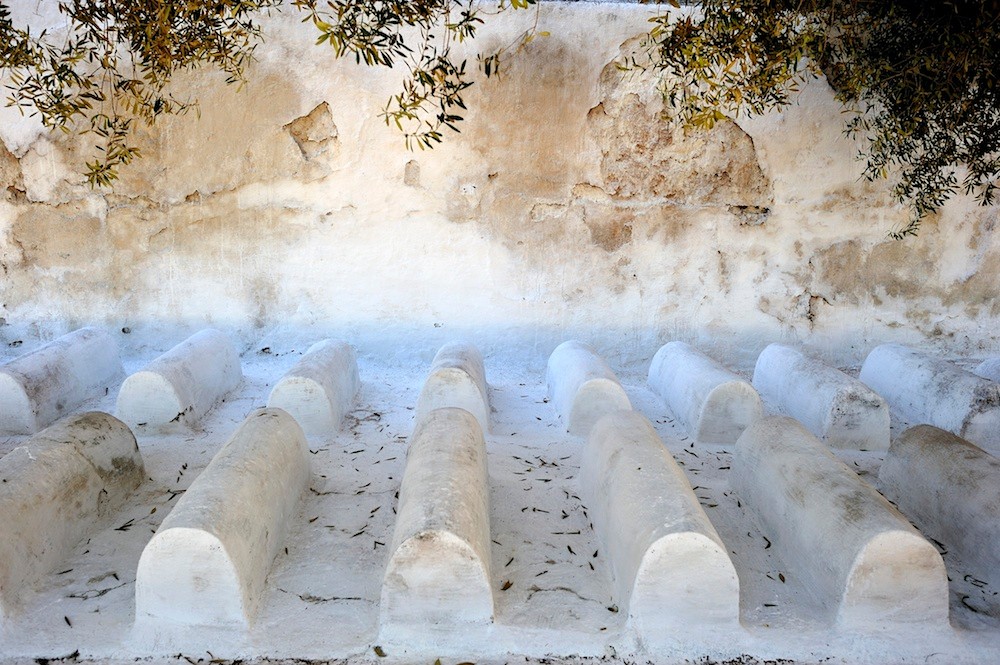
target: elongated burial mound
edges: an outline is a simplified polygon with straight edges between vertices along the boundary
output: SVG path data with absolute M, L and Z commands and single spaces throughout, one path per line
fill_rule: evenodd
M 68 417 L 35 435 L 0 459 L 0 619 L 18 613 L 22 594 L 59 566 L 78 543 L 102 527 L 124 504 L 144 478 L 144 467 L 135 438 L 126 425 L 106 413 L 89 412 Z
M 256 614 L 269 570 L 282 545 L 310 479 L 309 453 L 303 430 L 290 415 L 279 409 L 270 408 L 253 411 L 188 489 L 142 552 L 138 566 L 136 584 L 136 624 L 155 629 L 158 623 L 248 628 Z
M 474 345 L 463 343 L 450 343 L 441 347 L 435 356 L 430 373 L 423 387 L 417 403 L 415 422 L 419 424 L 425 416 L 435 409 L 449 407 L 462 408 L 475 416 L 483 432 L 490 432 L 490 408 L 488 388 L 482 356 Z
M 994 382 L 1000 382 L 1000 357 L 996 358 L 990 358 L 980 363 L 972 372 L 976 375 Z
M 315 343 L 291 370 L 287 372 L 271 391 L 267 406 L 283 409 L 294 417 L 307 434 L 320 435 L 338 431 L 360 387 L 360 383 L 356 355 L 353 348 L 346 342 L 328 339 Z
M 123 373 L 116 343 L 108 332 L 94 328 L 82 328 L 61 337 L 0 367 L 0 433 L 15 434 L 32 434 L 71 412 L 87 399 L 105 395 Z
M 884 494 L 927 535 L 937 540 L 959 555 L 965 567 L 964 571 L 987 583 L 987 592 L 982 595 L 993 615 L 1000 613 L 1000 597 L 993 593 L 1000 588 L 1000 460 L 972 444 L 948 432 L 929 425 L 920 425 L 907 430 L 894 441 L 879 471 L 879 478 Z
M 581 342 L 571 340 L 561 344 L 553 351 L 548 360 L 546 378 L 548 394 L 570 434 L 586 437 L 592 427 L 603 415 L 621 410 L 631 410 L 631 403 L 614 373 L 592 347 Z
M 444 408 L 431 411 L 418 426 L 412 437 L 399 495 L 396 526 L 381 594 L 381 618 L 383 630 L 414 629 L 421 631 L 452 630 L 475 625 L 488 625 L 493 619 L 493 598 L 490 580 L 490 544 L 489 491 L 485 442 L 476 417 L 463 409 Z
M 948 585 L 943 561 L 938 553 L 886 499 L 853 472 L 797 421 L 786 417 L 768 417 L 750 426 L 738 440 L 732 464 L 732 486 L 759 518 L 766 533 L 782 557 L 830 609 L 836 611 L 837 623 L 845 628 L 860 629 L 906 623 L 946 626 L 948 619 Z
M 757 361 L 753 377 L 753 384 L 763 398 L 779 412 L 797 419 L 811 432 L 831 447 L 870 450 L 886 450 L 890 441 L 890 415 L 887 403 L 872 387 L 842 372 L 802 353 L 794 348 L 778 344 L 771 344 L 762 351 Z
M 154 431 L 195 424 L 243 380 L 239 357 L 229 338 L 219 330 L 207 329 L 198 332 L 157 358 L 142 370 L 128 377 L 121 387 L 117 401 L 117 415 L 129 425 Z
M 725 546 L 702 507 L 680 467 L 675 462 L 648 420 L 636 411 L 622 411 L 604 416 L 592 429 L 582 453 L 581 488 L 591 514 L 602 549 L 608 553 L 614 579 L 614 600 L 623 608 L 640 639 L 647 644 L 663 644 L 676 639 L 691 625 L 731 628 L 739 627 L 739 580 Z
M 873 349 L 865 360 L 861 372 L 861 379 L 883 395 L 903 419 L 911 424 L 930 424 L 955 434 L 995 454 L 1000 454 L 1000 384 L 962 369 L 951 363 L 896 344 L 884 344 Z
M 763 406 L 760 397 L 751 384 L 695 348 L 683 342 L 675 341 L 662 346 L 652 360 L 648 375 L 648 384 L 666 401 L 667 406 L 696 441 L 716 443 L 734 443 L 747 426 L 763 416 Z

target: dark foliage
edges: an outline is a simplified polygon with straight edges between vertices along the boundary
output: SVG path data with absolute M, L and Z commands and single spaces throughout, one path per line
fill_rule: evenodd
M 695 12 L 660 16 L 650 34 L 646 61 L 629 63 L 661 71 L 665 98 L 687 125 L 708 127 L 725 114 L 757 114 L 786 105 L 804 80 L 824 74 L 849 113 L 845 131 L 862 139 L 865 174 L 869 179 L 895 177 L 894 194 L 913 209 L 910 224 L 893 234 L 898 238 L 916 232 L 921 219 L 961 189 L 987 206 L 996 200 L 1000 163 L 1000 0 L 705 0 Z

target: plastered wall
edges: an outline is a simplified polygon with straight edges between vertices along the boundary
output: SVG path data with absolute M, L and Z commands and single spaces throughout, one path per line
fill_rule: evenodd
M 434 151 L 406 151 L 401 135 L 377 117 L 401 74 L 337 61 L 290 9 L 270 21 L 244 91 L 226 87 L 216 74 L 183 75 L 176 88 L 200 99 L 200 114 L 168 119 L 139 138 L 144 157 L 126 169 L 114 191 L 91 191 L 80 176 L 83 139 L 52 135 L 8 108 L 0 116 L 0 271 L 0 346 L 9 354 L 82 324 L 107 325 L 127 347 L 165 349 L 193 329 L 211 324 L 236 334 L 247 351 L 297 349 L 323 335 L 344 336 L 365 353 L 407 360 L 415 354 L 428 360 L 438 342 L 467 337 L 489 354 L 512 351 L 539 365 L 558 342 L 573 335 L 596 345 L 618 367 L 639 369 L 665 340 L 685 339 L 744 369 L 770 341 L 799 342 L 840 366 L 856 365 L 873 345 L 893 339 L 952 356 L 1000 354 L 998 211 L 961 196 L 924 224 L 919 238 L 893 242 L 886 233 L 904 224 L 907 214 L 888 194 L 889 184 L 859 181 L 858 146 L 842 136 L 842 116 L 824 81 L 808 85 L 796 105 L 781 114 L 721 123 L 711 132 L 686 135 L 660 119 L 662 106 L 651 79 L 620 73 L 614 63 L 646 29 L 650 6 L 548 2 L 541 9 L 538 28 L 547 32 L 506 61 L 502 78 L 481 81 L 465 96 L 470 110 L 461 130 Z M 485 49 L 509 43 L 535 20 L 534 12 L 518 12 L 488 21 L 478 44 Z

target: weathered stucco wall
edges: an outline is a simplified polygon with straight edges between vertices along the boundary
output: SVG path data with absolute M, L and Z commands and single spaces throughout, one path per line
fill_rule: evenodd
M 638 75 L 622 76 L 612 64 L 647 27 L 648 6 L 550 3 L 542 7 L 539 28 L 552 36 L 536 39 L 508 62 L 503 78 L 482 81 L 469 92 L 467 122 L 434 151 L 410 152 L 378 116 L 400 75 L 335 60 L 291 11 L 267 24 L 268 39 L 242 93 L 209 74 L 187 76 L 179 85 L 201 99 L 200 115 L 169 119 L 140 139 L 144 158 L 128 168 L 113 192 L 93 192 L 83 185 L 75 140 L 43 132 L 8 108 L 0 118 L 0 181 L 0 260 L 3 276 L 0 346 L 45 339 L 84 323 L 110 325 L 128 346 L 165 346 L 206 323 L 235 332 L 248 348 L 289 349 L 328 334 L 345 336 L 363 352 L 428 353 L 442 340 L 466 335 L 488 352 L 507 349 L 533 352 L 540 361 L 561 340 L 575 335 L 594 343 L 618 366 L 647 361 L 664 340 L 686 339 L 745 368 L 770 341 L 804 342 L 839 365 L 856 364 L 875 343 L 897 340 L 952 355 L 984 355 L 1000 351 L 998 211 L 960 197 L 924 224 L 919 238 L 892 242 L 886 234 L 904 223 L 907 212 L 892 201 L 886 184 L 860 181 L 856 146 L 841 135 L 842 116 L 824 82 L 808 85 L 798 104 L 780 115 L 723 123 L 709 133 L 686 136 L 659 120 L 661 105 L 652 84 Z M 489 22 L 481 35 L 481 47 L 508 43 L 535 19 L 532 12 L 517 12 Z

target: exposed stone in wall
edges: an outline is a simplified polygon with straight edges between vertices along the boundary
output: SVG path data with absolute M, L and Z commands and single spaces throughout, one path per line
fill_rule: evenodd
M 415 160 L 409 160 L 404 167 L 404 184 L 408 186 L 415 187 L 420 186 L 420 170 L 419 163 Z
M 327 103 L 323 102 L 318 105 L 308 114 L 298 118 L 284 126 L 292 137 L 306 159 L 311 159 L 325 152 L 337 143 L 338 131 Z
M 770 212 L 770 207 L 755 205 L 729 205 L 728 209 L 731 214 L 739 220 L 740 226 L 759 226 L 765 222 Z
M 599 79 L 600 101 L 588 113 L 588 127 L 599 147 L 601 154 L 600 166 L 605 188 L 612 196 L 621 199 L 664 199 L 684 205 L 717 206 L 756 210 L 764 214 L 773 203 L 772 187 L 760 165 L 753 139 L 733 121 L 725 118 L 708 131 L 685 130 L 670 117 L 659 94 L 655 72 L 638 69 L 622 71 L 622 62 L 642 62 L 644 57 L 640 38 L 632 38 L 622 43 L 617 57 L 603 67 Z
M 23 176 L 20 165 L 17 159 L 8 149 L 4 142 L 0 140 L 0 186 L 3 190 L 5 199 L 9 201 L 14 200 L 23 199 L 25 194 Z
M 712 205 L 766 208 L 771 204 L 769 185 L 760 168 L 751 138 L 730 120 L 720 121 L 711 131 L 686 133 L 654 112 L 633 93 L 619 100 L 607 99 L 590 111 L 589 119 L 602 153 L 601 170 L 609 194 L 620 199 L 666 199 L 689 205 Z

